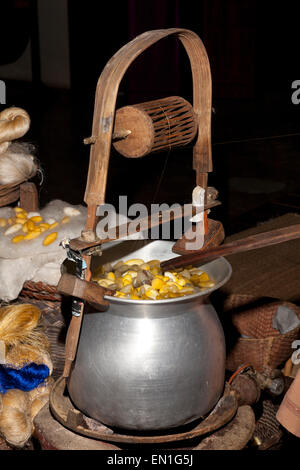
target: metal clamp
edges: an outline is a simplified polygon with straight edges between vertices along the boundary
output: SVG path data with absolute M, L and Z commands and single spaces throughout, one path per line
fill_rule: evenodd
M 70 248 L 69 243 L 70 245 L 70 239 L 65 239 L 59 244 L 66 250 L 67 258 L 71 261 L 75 263 L 76 269 L 75 273 L 78 278 L 83 279 L 85 278 L 85 270 L 88 268 L 81 252 L 76 252 Z M 72 315 L 76 317 L 80 317 L 83 307 L 83 301 L 75 298 L 73 298 L 71 310 Z

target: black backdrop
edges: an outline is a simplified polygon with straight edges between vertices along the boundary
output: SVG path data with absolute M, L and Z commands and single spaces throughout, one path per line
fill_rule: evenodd
M 99 0 L 68 0 L 68 21 L 71 75 L 71 88 L 62 99 L 58 90 L 44 89 L 39 82 L 39 62 L 37 34 L 37 0 L 1 0 L 2 46 L 0 50 L 0 64 L 13 62 L 22 54 L 29 37 L 33 37 L 34 77 L 32 84 L 20 84 L 15 88 L 10 83 L 7 89 L 8 95 L 15 94 L 8 103 L 26 107 L 32 117 L 32 126 L 29 137 L 37 142 L 47 178 L 41 198 L 64 197 L 65 188 L 59 181 L 70 178 L 68 166 L 78 179 L 76 190 L 68 187 L 68 198 L 77 203 L 82 201 L 88 162 L 88 148 L 82 144 L 82 139 L 90 135 L 92 121 L 96 83 L 105 64 L 116 51 L 135 36 L 147 30 L 172 27 L 181 27 L 193 30 L 201 37 L 207 50 L 212 70 L 214 115 L 212 126 L 213 144 L 227 140 L 299 132 L 299 108 L 291 103 L 291 83 L 299 78 L 299 1 L 272 2 L 264 0 L 121 0 L 106 2 Z M 178 94 L 191 101 L 191 77 L 188 60 L 183 48 L 175 38 L 169 38 L 155 45 L 140 56 L 130 68 L 121 84 L 117 106 Z M 166 155 L 161 159 L 142 159 L 132 162 L 112 153 L 110 175 L 108 187 L 108 201 L 114 203 L 115 195 L 132 191 L 132 201 L 151 200 L 151 196 L 163 170 Z M 176 188 L 180 187 L 182 197 L 189 197 L 194 180 L 189 149 L 187 158 L 173 152 L 168 164 L 172 178 L 173 192 L 169 185 L 160 196 L 166 202 L 177 200 Z M 221 198 L 226 213 L 226 182 L 232 171 L 226 159 L 230 158 L 230 152 L 214 146 L 214 170 L 209 183 L 223 190 Z M 62 170 L 58 183 L 54 164 L 58 157 Z M 177 170 L 179 164 L 188 184 L 185 190 Z M 262 147 L 259 156 L 261 162 L 269 147 Z M 136 174 L 146 176 L 137 188 Z M 293 168 L 293 157 L 287 155 Z
M 69 12 L 70 46 L 73 89 L 77 91 L 85 85 L 94 90 L 96 80 L 107 61 L 121 46 L 142 32 L 153 29 L 172 27 L 184 27 L 194 30 L 204 41 L 211 63 L 215 98 L 262 99 L 275 92 L 283 97 L 290 92 L 289 85 L 291 81 L 297 79 L 299 68 L 298 52 L 299 36 L 299 2 L 290 1 L 277 3 L 261 0 L 199 0 L 195 1 L 173 0 L 124 0 L 117 2 L 106 2 L 90 0 L 80 1 L 69 0 Z M 190 83 L 186 58 L 176 41 L 171 39 L 152 48 L 140 58 L 129 72 L 123 86 L 123 92 L 127 92 L 130 103 L 175 92 L 189 95 Z

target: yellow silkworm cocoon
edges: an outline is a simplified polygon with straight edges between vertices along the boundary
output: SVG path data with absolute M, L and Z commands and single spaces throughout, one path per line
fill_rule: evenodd
M 132 276 L 131 278 L 130 274 L 125 274 L 125 276 L 123 276 L 122 281 L 123 286 L 124 286 L 128 285 L 132 283 Z
M 131 278 L 131 280 L 137 276 L 137 272 L 132 270 L 129 270 L 125 272 L 122 276 L 123 278 L 127 275 L 129 275 Z
M 32 231 L 28 233 L 26 233 L 28 234 L 24 236 L 24 240 L 29 240 L 34 239 L 40 236 L 41 232 L 39 231 Z
M 154 260 L 156 259 L 152 260 L 146 263 L 150 266 L 150 268 L 155 267 L 160 267 L 160 260 Z
M 200 282 L 210 281 L 210 279 L 207 273 L 203 272 L 204 273 L 200 274 L 199 278 Z
M 186 285 L 186 281 L 183 276 L 177 276 L 176 279 L 176 283 L 183 287 L 184 286 Z
M 11 241 L 13 243 L 18 243 L 23 240 L 24 240 L 24 235 L 18 235 L 14 237 Z
M 29 220 L 25 222 L 22 227 L 23 232 L 27 233 L 33 231 L 35 229 L 35 225 L 33 221 Z
M 56 233 L 58 232 L 52 232 L 51 234 L 47 235 L 43 241 L 43 245 L 46 246 L 50 245 L 52 243 L 56 240 L 58 234 Z
M 42 216 L 38 215 L 39 216 L 33 216 L 29 218 L 29 220 L 35 223 L 42 222 L 43 219 Z
M 11 217 L 7 219 L 9 220 L 7 221 L 9 225 L 11 225 L 15 223 L 15 218 Z
M 17 216 L 15 220 L 15 223 L 19 223 L 23 225 L 26 221 L 26 217 L 24 218 L 20 218 L 22 217 Z
M 183 288 L 182 286 L 175 281 L 170 281 L 170 279 L 167 283 L 166 281 L 166 285 L 170 287 L 175 287 L 180 290 Z
M 4 235 L 10 235 L 19 231 L 22 227 L 22 225 L 20 224 L 13 224 L 15 225 L 11 225 L 9 228 L 8 227 L 4 233 Z
M 164 283 L 164 281 L 158 278 L 154 278 L 152 281 L 152 285 L 153 289 L 158 290 L 159 290 L 163 287 Z
M 158 294 L 157 290 L 153 289 L 154 288 L 150 288 L 146 290 L 145 294 L 148 298 L 152 299 L 156 299 L 158 295 Z
M 7 220 L 4 218 L 0 218 L 0 227 L 5 227 L 7 224 Z
M 195 289 L 194 291 L 193 287 L 183 287 L 180 292 L 182 292 L 180 293 L 186 295 L 195 293 Z
M 17 213 L 22 213 L 25 211 L 20 207 L 14 207 L 14 211 Z
M 137 264 L 135 265 L 140 265 L 144 264 L 144 261 L 141 259 L 131 259 L 126 261 L 123 263 L 130 266 L 131 265 Z
M 150 267 L 149 264 L 145 263 L 141 265 L 140 264 L 140 268 L 147 271 L 150 271 Z
M 40 224 L 36 227 L 36 228 L 40 230 L 42 232 L 47 231 L 49 229 L 50 225 L 46 223 L 42 223 Z
M 162 294 L 167 294 L 169 291 L 169 287 L 165 284 L 160 288 L 159 293 Z
M 199 283 L 199 286 L 203 288 L 207 288 L 214 287 L 215 283 L 211 281 L 203 281 Z
M 19 207 L 16 207 L 15 206 L 14 211 L 16 215 L 16 217 L 23 218 L 27 218 L 28 214 L 25 210 Z
M 153 287 L 149 284 L 145 284 L 141 286 L 136 289 L 136 290 L 139 295 L 145 293 L 147 290 L 152 288 Z
M 27 218 L 27 216 L 25 214 L 19 213 L 17 214 L 16 215 L 16 220 L 21 220 L 19 221 L 23 220 L 25 222 Z
M 154 266 L 154 267 L 150 269 L 150 272 L 155 276 L 159 274 L 160 270 L 161 269 L 157 266 Z
M 165 282 L 166 281 L 170 280 L 169 279 L 168 277 L 161 275 L 157 274 L 156 276 L 155 274 L 155 278 L 160 279 Z
M 97 281 L 100 286 L 108 288 L 106 287 L 109 287 L 112 283 L 113 285 L 113 281 L 109 279 L 101 279 Z
M 126 297 L 126 294 L 120 291 L 116 291 L 115 296 L 115 297 L 119 297 L 122 298 Z
M 70 221 L 70 217 L 69 216 L 65 216 L 61 221 L 61 224 L 64 224 L 69 222 Z
M 107 275 L 107 279 L 113 281 L 115 281 L 115 274 L 113 272 L 109 272 Z
M 54 222 L 49 225 L 49 230 L 50 230 L 58 226 L 60 224 L 58 222 Z
M 169 278 L 171 280 L 175 282 L 176 281 L 176 277 L 175 273 L 173 273 L 166 271 L 164 274 L 164 276 Z

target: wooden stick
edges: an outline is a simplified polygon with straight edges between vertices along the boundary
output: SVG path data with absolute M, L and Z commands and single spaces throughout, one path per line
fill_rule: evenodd
M 62 294 L 65 295 L 73 296 L 86 301 L 97 308 L 97 310 L 102 311 L 107 310 L 109 306 L 109 302 L 106 300 L 104 300 L 104 295 L 112 295 L 115 293 L 108 289 L 104 289 L 104 288 L 95 283 L 86 281 L 68 273 L 64 273 L 61 277 L 59 282 L 57 286 L 57 291 Z
M 80 311 L 80 315 L 76 316 L 72 315 L 72 318 L 67 332 L 65 346 L 65 362 L 64 366 L 63 377 L 68 377 L 70 373 L 71 367 L 76 355 L 78 343 L 84 311 L 85 305 L 83 301 Z M 98 219 L 96 212 L 97 206 L 92 205 L 88 207 L 88 213 L 84 233 L 88 239 L 88 234 L 94 235 Z M 90 281 L 91 277 L 90 265 L 91 263 L 91 256 L 82 256 L 86 264 L 85 277 L 85 281 Z
M 181 210 L 174 212 L 168 210 L 159 212 L 159 217 L 156 217 L 153 222 L 153 216 L 144 217 L 139 220 L 139 225 L 137 228 L 136 225 L 135 220 L 129 222 L 118 226 L 107 231 L 107 237 L 104 239 L 91 241 L 83 240 L 80 238 L 72 239 L 70 242 L 70 247 L 72 250 L 79 251 L 113 241 L 117 240 L 126 236 L 134 235 L 138 232 L 151 229 L 169 221 L 176 220 L 183 217 L 193 216 L 199 213 L 199 208 L 195 208 L 191 205 L 181 206 Z M 212 201 L 204 206 L 203 211 L 222 204 L 220 201 Z M 130 227 L 134 222 L 134 230 L 130 231 Z M 165 219 L 167 215 L 169 219 Z
M 28 212 L 35 211 L 37 211 L 39 208 L 38 194 L 37 189 L 35 184 L 31 182 L 26 182 L 20 185 L 20 206 L 25 210 Z
M 131 130 L 123 129 L 119 129 L 112 134 L 112 141 L 115 141 L 124 139 L 131 134 L 132 131 Z M 95 136 L 91 136 L 87 138 L 84 138 L 83 143 L 86 145 L 91 145 L 95 143 L 96 142 L 96 138 Z
M 300 238 L 300 224 L 290 226 L 254 235 L 237 240 L 227 244 L 220 245 L 204 252 L 196 253 L 188 255 L 184 255 L 161 263 L 161 267 L 163 270 L 176 269 L 184 266 L 191 265 L 196 266 L 213 260 L 221 256 L 225 256 L 238 253 L 252 250 L 285 242 L 294 239 Z

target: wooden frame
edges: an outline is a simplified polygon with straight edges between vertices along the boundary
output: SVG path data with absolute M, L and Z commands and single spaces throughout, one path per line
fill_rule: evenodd
M 98 81 L 96 91 L 93 121 L 89 168 L 84 200 L 88 206 L 88 215 L 85 229 L 81 238 L 92 240 L 96 225 L 96 211 L 98 205 L 104 204 L 112 136 L 117 95 L 120 83 L 125 73 L 134 60 L 145 50 L 160 40 L 169 36 L 175 36 L 180 39 L 189 57 L 193 81 L 193 108 L 198 126 L 198 135 L 193 151 L 193 167 L 196 172 L 196 183 L 205 188 L 207 187 L 207 173 L 212 171 L 211 136 L 211 117 L 212 95 L 211 75 L 208 57 L 204 45 L 198 36 L 190 30 L 178 28 L 148 31 L 140 35 L 124 46 L 108 61 L 101 74 Z

